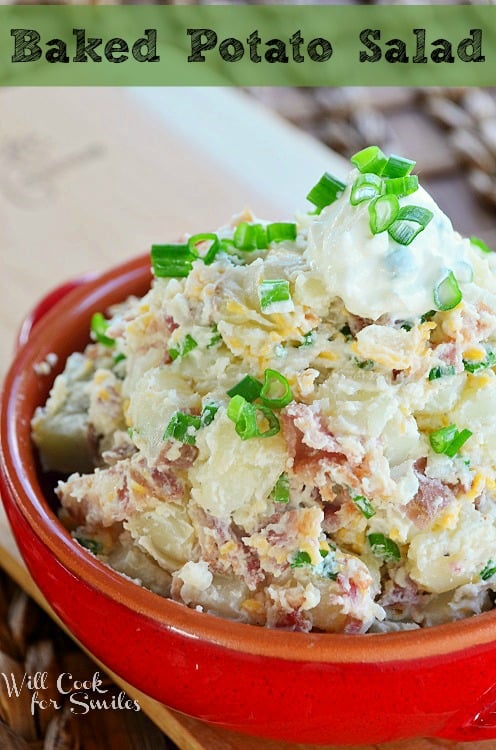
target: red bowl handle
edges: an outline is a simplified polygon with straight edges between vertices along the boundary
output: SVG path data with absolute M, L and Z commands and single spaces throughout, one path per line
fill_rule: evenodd
M 30 338 L 36 326 L 49 310 L 64 297 L 76 288 L 86 283 L 95 279 L 98 275 L 97 273 L 89 273 L 68 281 L 54 288 L 45 295 L 25 317 L 20 327 L 15 343 L 15 352 L 25 345 Z

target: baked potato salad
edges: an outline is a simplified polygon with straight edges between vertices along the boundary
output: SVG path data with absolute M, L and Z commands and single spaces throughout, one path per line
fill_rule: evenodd
M 198 610 L 256 625 L 289 630 L 358 633 L 413 629 L 459 619 L 493 608 L 496 587 L 496 257 L 481 239 L 463 239 L 429 195 L 418 184 L 414 162 L 370 147 L 354 155 L 346 184 L 326 172 L 307 196 L 314 209 L 290 222 L 265 223 L 245 212 L 217 232 L 195 235 L 178 244 L 154 245 L 150 257 L 154 278 L 149 293 L 92 316 L 91 341 L 83 353 L 71 354 L 46 403 L 33 417 L 33 435 L 45 469 L 65 473 L 57 488 L 62 520 L 75 538 L 100 560 L 155 592 Z

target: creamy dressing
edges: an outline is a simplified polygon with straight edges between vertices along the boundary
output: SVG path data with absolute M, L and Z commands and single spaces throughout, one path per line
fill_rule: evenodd
M 305 256 L 324 284 L 330 297 L 340 296 L 350 313 L 375 320 L 386 313 L 401 319 L 415 319 L 435 307 L 433 292 L 436 285 L 445 277 L 448 270 L 452 270 L 460 284 L 466 283 L 471 279 L 470 243 L 453 230 L 451 222 L 424 189 L 420 188 L 414 193 L 400 199 L 400 206 L 413 205 L 425 207 L 433 212 L 433 218 L 424 230 L 420 232 L 409 246 L 403 246 L 394 241 L 386 231 L 373 236 L 369 225 L 368 200 L 354 207 L 350 202 L 350 186 L 342 196 L 318 215 L 309 227 L 308 244 Z M 352 185 L 359 172 L 353 169 L 348 184 Z

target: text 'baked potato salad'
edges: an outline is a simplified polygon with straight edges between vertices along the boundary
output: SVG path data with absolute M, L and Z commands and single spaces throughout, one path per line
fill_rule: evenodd
M 196 609 L 253 624 L 294 630 L 363 633 L 415 628 L 455 620 L 491 609 L 496 587 L 496 258 L 478 238 L 463 239 L 412 174 L 414 162 L 369 147 L 354 155 L 347 184 L 326 173 L 307 196 L 316 209 L 292 222 L 261 223 L 246 212 L 216 233 L 198 234 L 179 244 L 154 246 L 150 257 L 155 278 L 149 293 L 92 317 L 92 344 L 69 358 L 46 403 L 33 417 L 33 434 L 45 468 L 72 474 L 56 490 L 62 506 L 61 517 L 76 539 L 106 563 L 154 591 Z

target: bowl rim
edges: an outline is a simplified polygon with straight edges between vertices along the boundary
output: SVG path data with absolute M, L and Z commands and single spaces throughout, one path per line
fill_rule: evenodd
M 33 369 L 43 344 L 47 344 L 68 327 L 71 311 L 79 309 L 91 310 L 102 309 L 97 303 L 111 292 L 115 295 L 126 283 L 145 283 L 147 276 L 151 279 L 149 256 L 140 255 L 91 278 L 74 288 L 55 304 L 36 325 L 36 336 L 31 336 L 17 352 L 5 378 L 1 394 L 0 413 L 0 467 L 5 491 L 48 550 L 74 575 L 105 596 L 133 610 L 162 627 L 191 638 L 204 640 L 221 647 L 252 655 L 298 662 L 351 663 L 401 662 L 450 655 L 473 648 L 486 646 L 496 639 L 496 609 L 460 620 L 430 627 L 398 632 L 360 634 L 305 633 L 267 628 L 226 619 L 192 609 L 148 590 L 113 570 L 86 551 L 73 539 L 50 508 L 38 483 L 32 484 L 23 468 L 26 460 L 34 473 L 33 449 L 29 438 L 31 414 L 22 416 L 20 406 L 23 390 L 36 375 Z

